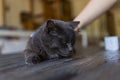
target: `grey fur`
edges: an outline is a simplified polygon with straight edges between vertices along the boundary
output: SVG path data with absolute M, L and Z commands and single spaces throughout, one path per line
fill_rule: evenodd
M 49 19 L 51 20 L 48 20 L 41 26 L 37 29 L 32 37 L 31 36 L 28 42 L 25 51 L 24 49 L 25 59 L 26 63 L 32 64 L 36 64 L 44 60 L 52 59 L 53 58 L 57 58 L 70 57 L 74 52 L 75 35 L 74 29 L 76 25 L 80 22 L 64 22 L 64 21 Z

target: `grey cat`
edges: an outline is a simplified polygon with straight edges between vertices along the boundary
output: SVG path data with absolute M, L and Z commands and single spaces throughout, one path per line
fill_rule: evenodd
M 64 58 L 69 57 L 74 54 L 74 48 L 75 38 L 76 40 L 74 29 L 79 23 L 78 21 L 74 22 L 65 22 L 60 20 L 56 20 L 50 19 L 51 20 L 47 20 L 44 24 L 40 26 L 30 38 L 28 42 L 25 51 L 24 49 L 25 59 L 26 63 L 31 64 L 35 64 L 39 63 L 44 60 L 52 59 L 57 58 Z

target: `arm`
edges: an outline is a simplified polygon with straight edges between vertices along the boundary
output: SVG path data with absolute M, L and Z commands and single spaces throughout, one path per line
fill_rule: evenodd
M 109 8 L 113 6 L 113 4 L 116 4 L 114 3 L 118 1 L 116 0 L 91 0 L 85 8 L 74 20 L 75 21 L 80 21 L 80 25 L 79 23 L 78 27 L 75 28 L 75 31 L 79 30 L 80 28 L 85 26 L 89 24 L 101 15 L 103 14 L 101 13 L 103 13 L 109 9 Z

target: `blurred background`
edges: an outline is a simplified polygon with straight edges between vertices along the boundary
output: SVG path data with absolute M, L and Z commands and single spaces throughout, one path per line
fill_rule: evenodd
M 89 1 L 90 0 L 0 0 L 0 53 L 3 54 L 19 53 L 23 51 L 26 45 L 26 43 L 29 38 L 31 33 L 39 27 L 42 23 L 48 19 L 57 19 L 67 21 L 72 21 L 82 10 Z M 105 35 L 106 36 L 120 36 L 120 3 L 118 2 L 108 11 L 91 24 L 85 30 L 86 34 L 87 32 L 87 37 L 88 45 L 98 44 L 102 42 Z M 81 35 L 79 35 L 80 37 L 79 42 L 81 42 Z

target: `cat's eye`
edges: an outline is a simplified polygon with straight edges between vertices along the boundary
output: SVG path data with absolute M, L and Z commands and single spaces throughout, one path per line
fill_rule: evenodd
M 57 28 L 56 27 L 53 27 L 49 28 L 49 31 L 57 31 Z
M 52 31 L 49 33 L 53 36 L 57 36 L 57 35 L 56 31 Z
M 62 43 L 66 45 L 67 43 L 65 40 L 61 41 L 64 42 Z
M 65 45 L 68 43 L 64 42 L 64 46 Z
M 62 39 L 62 36 L 58 36 L 60 35 L 56 36 L 60 39 Z

